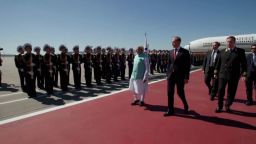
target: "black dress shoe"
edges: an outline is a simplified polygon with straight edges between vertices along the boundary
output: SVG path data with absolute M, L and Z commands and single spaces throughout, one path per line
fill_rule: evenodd
M 210 100 L 213 101 L 214 101 L 215 96 L 210 96 Z
M 248 106 L 249 106 L 253 105 L 253 101 L 250 101 L 248 100 L 244 103 Z
M 189 107 L 188 106 L 184 106 L 184 113 L 188 114 L 189 112 Z
M 138 105 L 143 106 L 145 105 L 144 101 L 140 101 L 140 104 Z
M 184 113 L 187 114 L 189 113 L 189 109 L 187 107 L 185 110 L 184 108 Z
M 229 112 L 227 113 L 231 112 L 230 106 L 227 106 L 226 104 L 225 108 L 226 112 Z
M 174 115 L 174 111 L 166 111 L 168 112 L 164 113 L 164 117 L 170 116 Z
M 215 111 L 217 113 L 221 113 L 222 112 L 222 108 L 218 107 L 217 107 Z
M 136 100 L 132 102 L 131 105 L 137 105 L 139 101 L 140 100 Z

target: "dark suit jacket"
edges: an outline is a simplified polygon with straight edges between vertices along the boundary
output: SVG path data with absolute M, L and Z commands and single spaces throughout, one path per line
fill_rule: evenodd
M 183 48 L 180 48 L 176 56 L 176 58 L 174 61 L 174 50 L 170 51 L 170 56 L 168 61 L 167 78 L 168 80 L 173 75 L 175 75 L 175 77 L 179 77 L 181 79 L 189 79 L 190 67 L 191 66 L 190 57 L 189 51 Z
M 253 53 L 249 53 L 251 54 L 248 54 L 246 58 L 247 58 L 247 66 L 248 64 L 247 71 L 247 77 L 251 77 L 252 76 L 252 72 L 255 72 L 256 70 L 256 66 L 254 66 L 253 61 Z
M 209 72 L 210 68 L 209 70 L 211 60 L 212 50 L 208 51 L 208 52 L 206 56 L 205 55 L 204 61 L 202 67 L 204 71 L 205 74 L 209 74 Z M 217 54 L 215 60 L 215 64 L 214 62 L 213 67 L 215 67 L 217 63 L 217 59 L 218 60 L 220 55 L 220 51 L 218 49 Z
M 245 50 L 240 48 L 235 47 L 232 53 L 230 50 L 225 49 L 221 51 L 221 55 L 218 60 L 216 65 L 214 73 L 219 75 L 219 78 L 222 78 L 230 80 L 231 79 L 239 79 L 241 75 L 246 76 L 247 72 L 247 65 L 245 53 Z

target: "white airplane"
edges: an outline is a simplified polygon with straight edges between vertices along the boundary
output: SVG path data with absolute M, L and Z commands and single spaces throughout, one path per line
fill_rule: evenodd
M 219 36 L 217 37 L 211 37 L 203 38 L 196 40 L 192 41 L 187 45 L 184 46 L 184 48 L 188 49 L 191 53 L 194 66 L 195 65 L 200 65 L 202 62 L 206 53 L 210 50 L 212 49 L 212 43 L 216 41 L 220 42 L 221 45 L 220 45 L 219 49 L 221 50 L 226 48 L 226 38 L 229 36 Z M 236 45 L 237 47 L 245 49 L 246 52 L 250 52 L 251 45 L 256 43 L 256 34 L 244 34 L 242 35 L 234 35 L 236 39 Z

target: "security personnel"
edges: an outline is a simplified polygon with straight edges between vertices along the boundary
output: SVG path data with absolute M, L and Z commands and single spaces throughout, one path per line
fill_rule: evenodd
M 72 68 L 73 72 L 74 81 L 75 89 L 79 89 L 77 90 L 81 89 L 81 64 L 83 60 L 82 61 L 82 56 L 83 55 L 79 54 L 79 46 L 77 45 L 73 47 L 73 53 L 71 57 Z
M 54 94 L 53 93 L 54 77 L 54 63 L 56 63 L 56 59 L 57 60 L 51 52 L 51 47 L 47 44 L 46 44 L 43 49 L 46 52 L 43 58 L 43 72 L 45 75 L 45 89 L 48 95 Z
M 59 67 L 60 77 L 60 82 L 62 91 L 68 91 L 68 77 L 69 79 L 68 75 L 69 77 L 68 72 L 68 67 L 70 60 L 70 58 L 67 53 L 66 46 L 62 45 L 60 45 L 59 49 L 61 52 L 62 53 L 58 55 L 58 60 L 57 62 Z
M 208 90 L 210 97 L 211 100 L 214 100 L 215 95 L 216 96 L 218 88 L 218 79 L 214 79 L 214 69 L 216 64 L 216 60 L 218 59 L 220 55 L 220 51 L 218 49 L 220 45 L 220 43 L 219 42 L 215 42 L 213 43 L 212 44 L 212 50 L 209 51 L 206 56 L 203 63 L 202 68 L 202 69 L 204 73 L 204 81 L 206 85 L 208 88 Z M 212 85 L 211 83 L 212 81 Z
M 85 52 L 83 58 L 84 67 L 85 79 L 87 87 L 91 87 L 92 85 L 92 71 L 93 57 L 92 50 L 91 46 L 86 46 L 84 52 Z
M 126 55 L 125 48 L 123 48 L 121 49 L 120 60 L 120 68 L 121 80 L 125 80 L 125 76 L 126 64 Z
M 129 78 L 130 80 L 131 76 L 133 68 L 134 54 L 133 48 L 131 48 L 130 47 L 129 52 L 127 56 L 128 68 L 129 74 Z
M 57 62 L 58 57 L 59 56 L 55 54 L 55 48 L 53 47 L 51 47 L 51 53 L 53 56 L 55 60 L 54 59 L 53 67 L 54 73 L 53 71 L 54 75 L 53 77 L 54 81 L 54 87 L 58 87 L 58 76 L 59 70 Z
M 215 112 L 220 113 L 218 112 L 222 112 L 223 107 L 223 103 L 226 87 L 228 85 L 227 99 L 225 104 L 225 108 L 227 112 L 231 112 L 230 107 L 232 104 L 234 100 L 236 93 L 239 80 L 242 74 L 242 76 L 244 80 L 247 74 L 247 65 L 245 53 L 245 49 L 237 48 L 235 44 L 236 40 L 235 36 L 230 36 L 226 38 L 227 46 L 226 50 L 221 51 L 221 54 L 219 58 L 215 67 L 214 76 L 216 79 L 218 75 L 219 80 L 218 93 L 218 106 Z
M 97 85 L 101 85 L 102 83 L 101 84 L 102 70 L 102 62 L 101 47 L 99 46 L 97 47 L 96 48 L 96 55 L 95 53 L 93 61 L 94 73 L 94 77 L 96 81 Z
M 107 47 L 106 62 L 106 82 L 109 83 L 113 83 L 111 82 L 112 74 L 112 48 L 111 47 Z
M 246 81 L 246 88 L 247 100 L 245 104 L 249 106 L 252 105 L 253 105 L 253 99 L 252 95 L 253 85 L 255 88 L 256 82 L 256 44 L 253 44 L 251 47 L 251 52 L 253 52 L 247 55 L 247 73 L 248 71 L 247 77 L 245 83 Z
M 42 72 L 42 68 L 43 56 L 40 54 L 41 48 L 37 46 L 37 47 L 34 48 L 34 52 L 37 54 L 35 54 L 37 69 L 36 74 L 35 74 L 37 82 L 37 87 L 41 89 L 44 89 L 44 73 Z
M 37 68 L 36 64 L 37 62 L 35 56 L 32 52 L 32 45 L 28 43 L 24 44 L 24 46 L 26 53 L 23 57 L 25 65 L 24 67 L 25 75 L 26 87 L 26 91 L 29 97 L 36 97 L 36 90 L 35 83 L 35 79 Z
M 20 83 L 22 91 L 25 92 L 26 92 L 25 77 L 25 73 L 24 69 L 25 65 L 23 57 L 24 52 L 24 48 L 22 46 L 18 46 L 17 48 L 17 52 L 20 54 L 15 55 L 15 59 L 13 60 L 15 60 L 15 64 L 18 70 L 19 75 L 20 79 Z

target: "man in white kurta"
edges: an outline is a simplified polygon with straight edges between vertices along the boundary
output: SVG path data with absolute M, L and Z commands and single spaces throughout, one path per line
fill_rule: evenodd
M 147 91 L 148 87 L 148 83 L 149 67 L 149 62 L 148 55 L 143 52 L 144 50 L 144 48 L 142 46 L 137 48 L 137 54 L 134 59 L 134 63 L 133 70 L 131 76 L 129 88 L 132 92 L 133 90 L 134 100 L 131 104 L 133 105 L 140 104 L 140 106 L 144 106 L 145 103 L 144 102 L 145 95 Z

